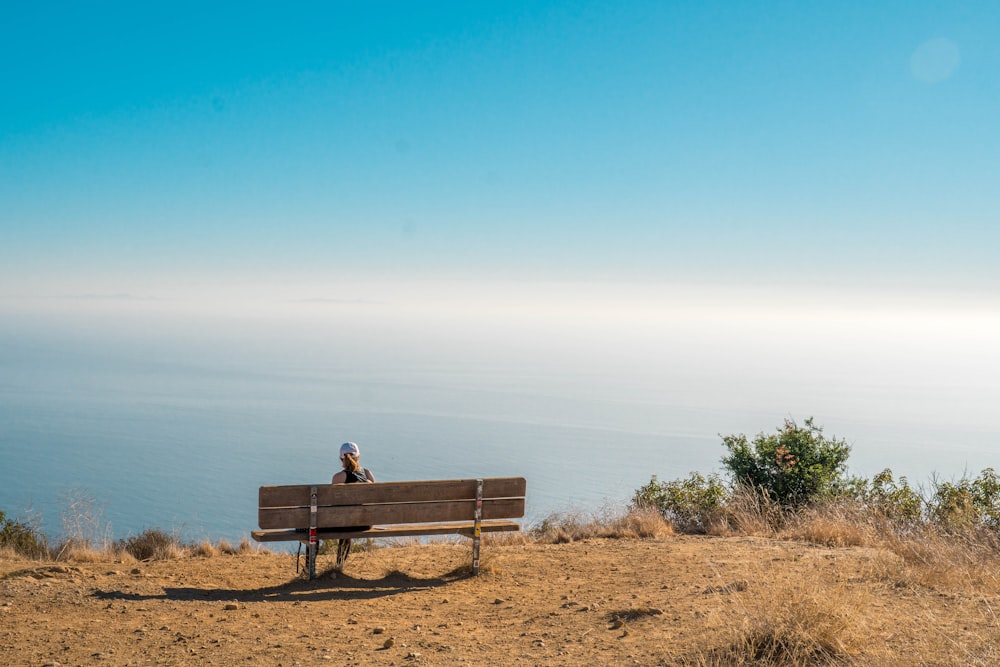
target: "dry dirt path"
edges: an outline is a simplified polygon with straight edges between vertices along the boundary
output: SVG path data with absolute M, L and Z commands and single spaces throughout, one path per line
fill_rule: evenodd
M 144 562 L 44 563 L 0 558 L 0 665 L 463 665 L 649 665 L 696 664 L 740 640 L 763 621 L 797 619 L 841 643 L 841 655 L 860 664 L 994 664 L 999 637 L 994 609 L 1000 610 L 1000 600 L 977 594 L 912 589 L 893 580 L 893 558 L 870 549 L 831 549 L 765 539 L 674 536 L 655 540 L 592 540 L 560 545 L 486 546 L 483 575 L 475 579 L 464 574 L 471 552 L 465 543 L 386 548 L 352 555 L 344 574 L 309 582 L 295 577 L 294 555 L 266 554 Z

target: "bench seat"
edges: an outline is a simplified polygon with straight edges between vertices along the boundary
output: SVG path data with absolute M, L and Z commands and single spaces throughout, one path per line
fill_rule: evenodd
M 370 529 L 361 531 L 340 531 L 317 529 L 317 539 L 349 539 L 444 535 L 457 534 L 473 538 L 474 525 L 472 521 L 456 523 L 407 524 L 397 525 L 375 526 Z M 276 529 L 272 530 L 256 530 L 251 533 L 253 539 L 259 542 L 297 541 L 308 541 L 308 533 L 302 532 L 292 529 Z M 480 523 L 481 532 L 519 531 L 521 527 L 519 523 L 511 520 L 487 520 Z

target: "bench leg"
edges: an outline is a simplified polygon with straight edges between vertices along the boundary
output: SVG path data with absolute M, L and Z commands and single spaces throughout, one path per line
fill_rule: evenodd
M 316 563 L 318 552 L 318 545 L 315 541 L 309 544 L 306 552 L 308 576 L 309 581 L 315 579 L 316 573 Z

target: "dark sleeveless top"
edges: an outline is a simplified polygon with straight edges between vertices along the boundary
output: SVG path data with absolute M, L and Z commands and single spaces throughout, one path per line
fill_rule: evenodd
M 346 476 L 345 483 L 369 483 L 371 480 L 368 475 L 368 471 L 363 468 L 359 468 L 358 470 L 352 473 L 344 470 Z
M 346 476 L 345 483 L 368 483 L 372 481 L 368 475 L 368 471 L 364 468 L 360 468 L 353 473 L 346 470 L 343 470 Z M 344 527 L 333 530 L 345 531 L 343 532 L 354 531 L 367 530 L 371 528 L 371 526 L 352 526 L 350 527 Z

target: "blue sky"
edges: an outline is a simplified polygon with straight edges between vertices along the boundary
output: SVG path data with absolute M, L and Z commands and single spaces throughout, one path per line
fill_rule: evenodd
M 138 373 L 155 393 L 139 399 L 170 407 L 165 369 L 215 368 L 396 381 L 409 388 L 479 382 L 519 388 L 541 412 L 547 396 L 584 400 L 567 422 L 592 423 L 585 401 L 604 401 L 623 429 L 671 429 L 702 433 L 769 430 L 786 417 L 814 416 L 834 434 L 857 438 L 860 468 L 868 474 L 906 459 L 917 474 L 981 469 L 995 459 L 1000 368 L 1000 219 L 1000 2 L 793 2 L 613 2 L 19 3 L 0 13 L 0 389 L 12 406 L 69 393 L 85 399 Z M 702 416 L 684 425 L 663 406 L 684 407 Z M 430 390 L 430 415 L 458 409 Z
M 0 296 L 9 301 L 75 295 L 160 297 L 203 293 L 221 284 L 290 285 L 286 293 L 304 298 L 358 298 L 353 286 L 373 281 L 561 281 L 813 285 L 829 290 L 963 290 L 997 296 L 997 174 L 1000 169 L 1000 6 L 995 2 L 686 2 L 304 3 L 284 8 L 271 3 L 33 3 L 6 8 L 0 22 Z

